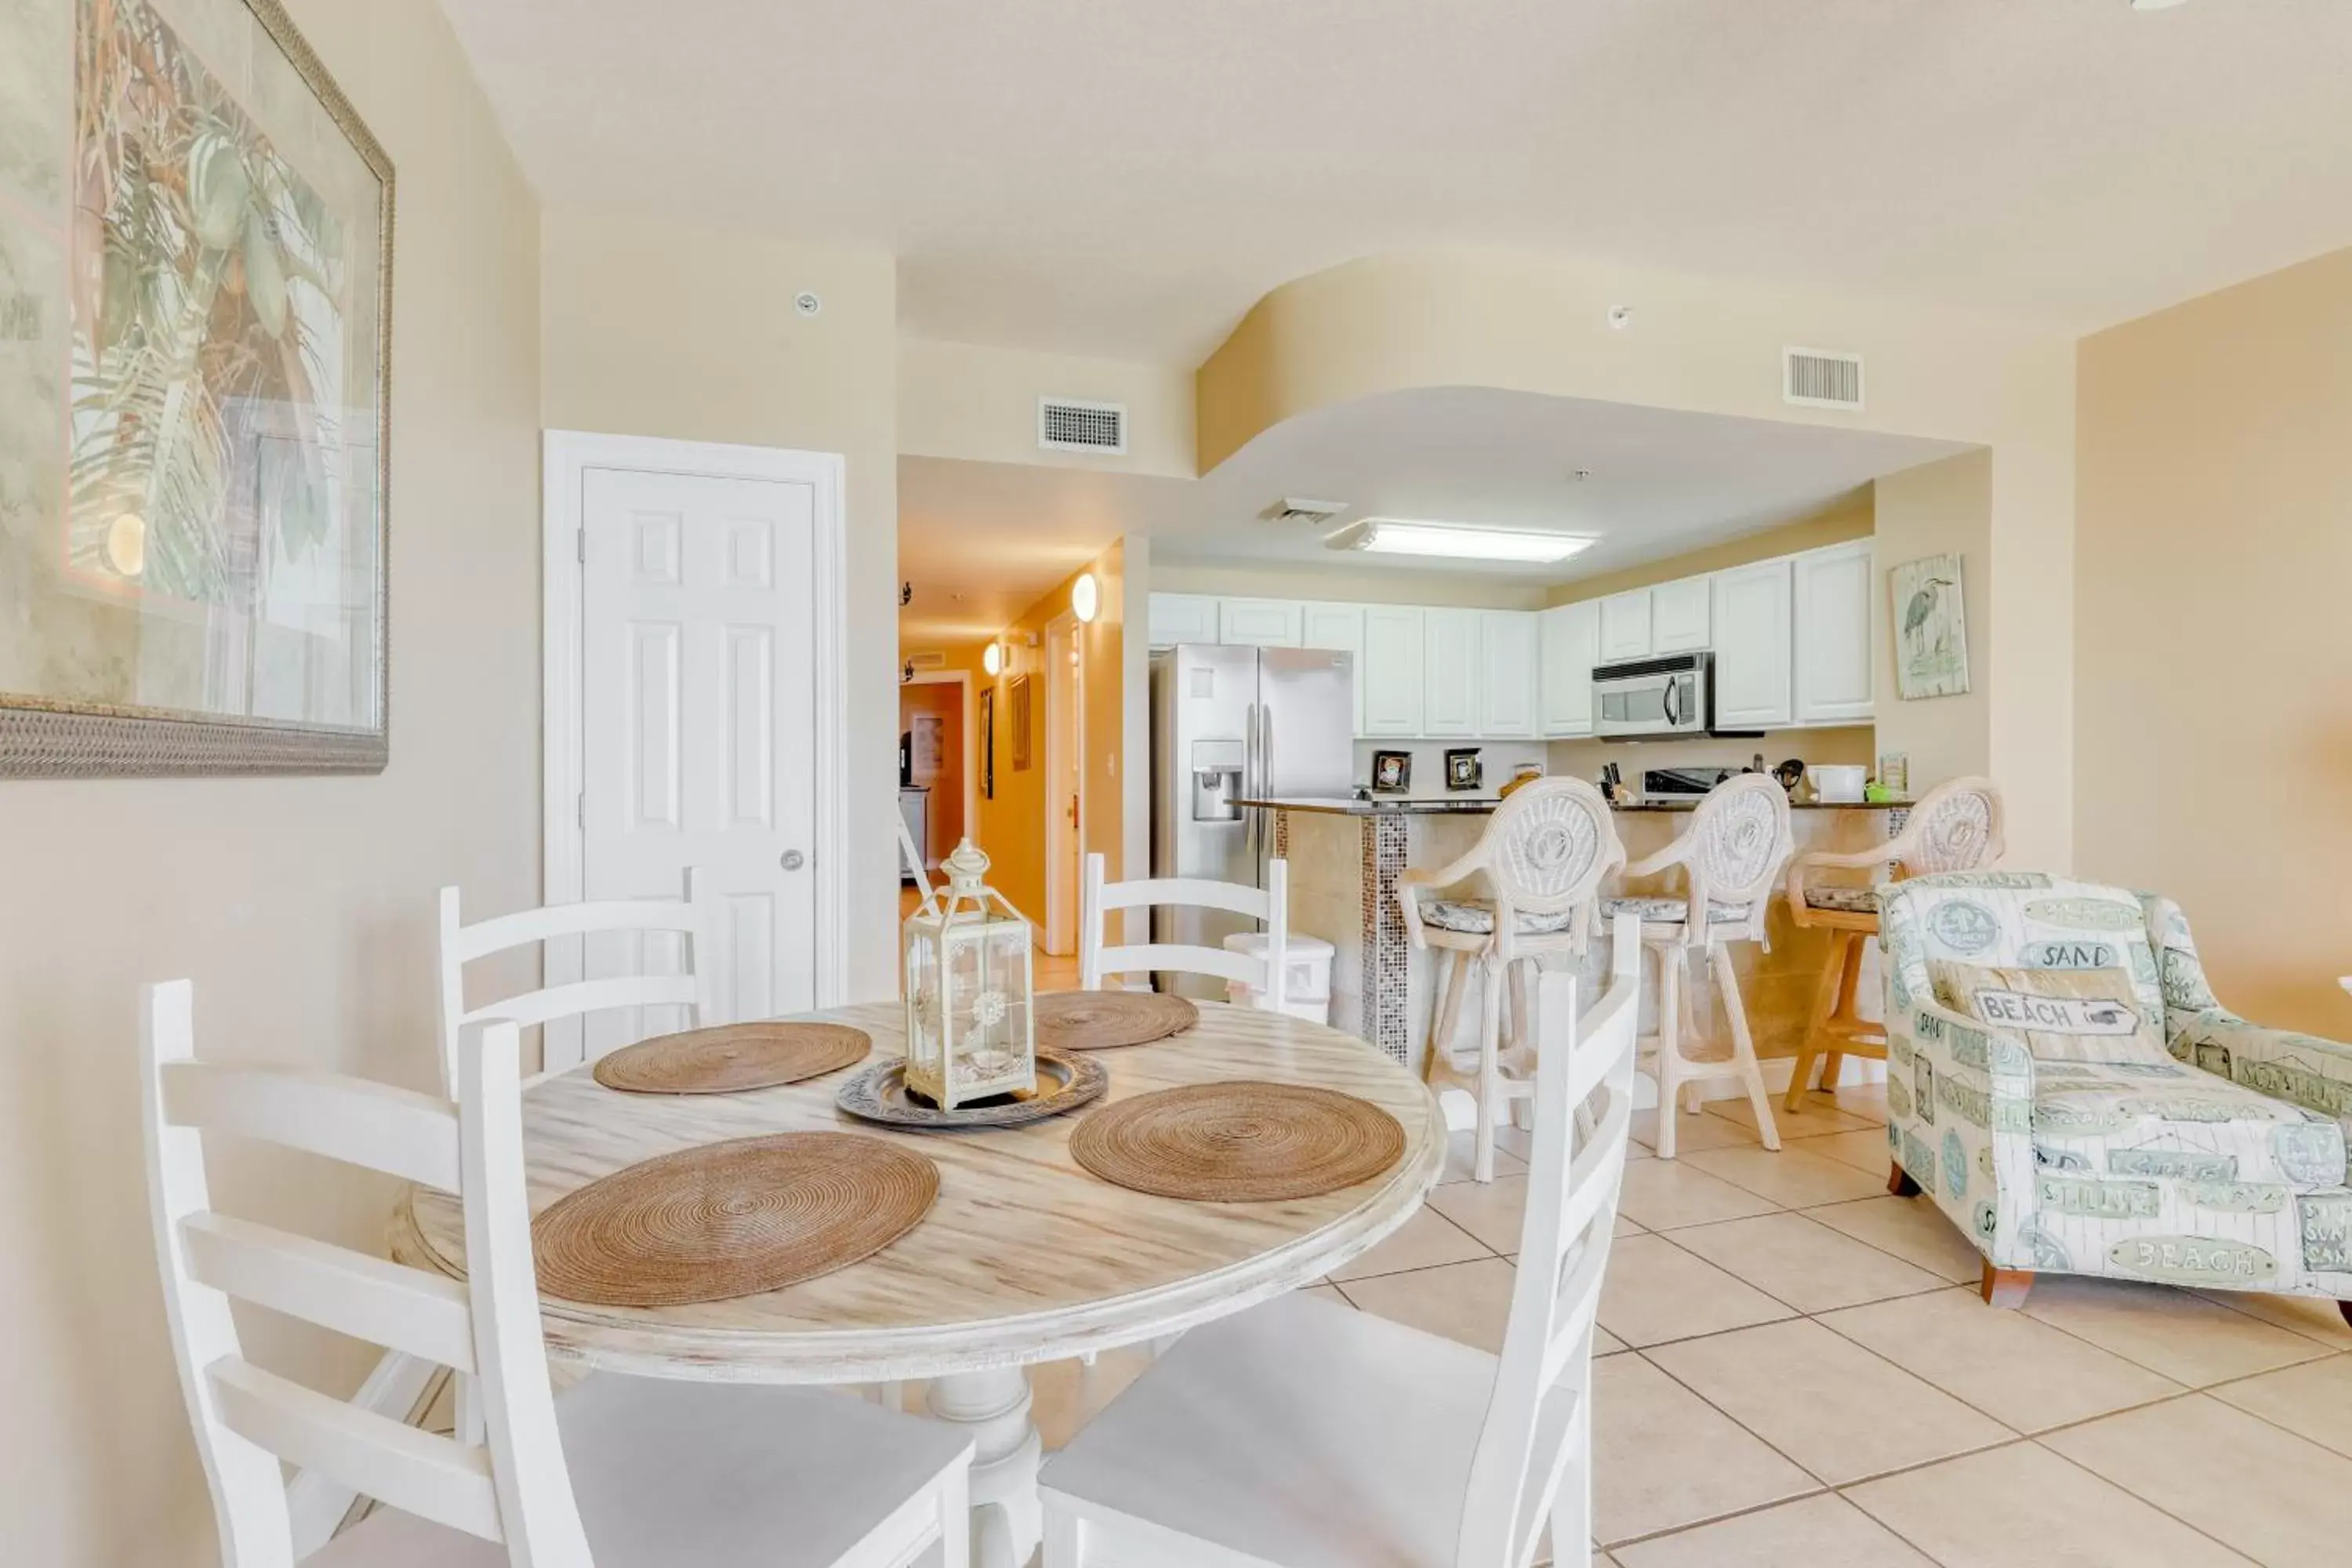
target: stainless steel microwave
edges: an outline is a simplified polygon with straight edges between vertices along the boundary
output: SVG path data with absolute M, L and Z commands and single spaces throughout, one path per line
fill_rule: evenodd
M 1712 652 L 1701 651 L 1597 666 L 1591 672 L 1595 735 L 1621 739 L 1700 736 L 1713 732 L 1715 713 Z

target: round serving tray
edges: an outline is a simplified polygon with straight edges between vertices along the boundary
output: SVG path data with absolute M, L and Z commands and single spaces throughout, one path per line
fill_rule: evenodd
M 905 1058 L 895 1058 L 862 1071 L 844 1083 L 835 1097 L 838 1110 L 862 1120 L 907 1129 L 942 1130 L 1013 1126 L 1040 1121 L 1071 1110 L 1099 1097 L 1108 1086 L 1108 1073 L 1097 1060 L 1041 1047 L 1034 1053 L 1038 1088 L 1029 1095 L 998 1097 L 944 1110 L 909 1091 L 904 1080 Z

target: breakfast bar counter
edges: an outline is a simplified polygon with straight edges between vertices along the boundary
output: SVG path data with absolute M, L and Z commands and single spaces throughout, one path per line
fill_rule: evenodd
M 1288 862 L 1290 931 L 1324 939 L 1334 945 L 1331 1021 L 1418 1070 L 1423 1058 L 1435 994 L 1435 967 L 1429 954 L 1413 951 L 1397 898 L 1397 879 L 1408 867 L 1437 868 L 1474 847 L 1500 799 L 1482 797 L 1270 797 L 1241 800 L 1239 805 L 1273 814 L 1272 850 Z M 1831 944 L 1822 931 L 1797 929 L 1776 896 L 1768 917 L 1768 944 L 1739 944 L 1734 959 L 1759 1057 L 1794 1057 L 1811 1014 Z M 1909 803 L 1793 803 L 1792 829 L 1796 848 L 1846 851 L 1885 842 L 1902 830 Z M 1696 801 L 1679 799 L 1616 807 L 1618 827 L 1631 860 L 1640 860 L 1675 837 Z M 1866 999 L 1879 994 L 1875 943 L 1866 951 L 1861 991 Z M 1621 890 L 1639 894 L 1669 892 L 1671 882 L 1639 881 Z M 1467 1047 L 1476 1009 L 1466 1008 L 1456 1047 Z M 1712 997 L 1702 985 L 1702 1029 Z

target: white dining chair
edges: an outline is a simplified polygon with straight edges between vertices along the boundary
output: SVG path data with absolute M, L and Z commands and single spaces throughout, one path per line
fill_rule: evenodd
M 1779 1150 L 1780 1140 L 1729 951 L 1734 941 L 1765 942 L 1770 897 L 1794 849 L 1787 793 L 1769 774 L 1743 773 L 1722 780 L 1699 802 L 1686 828 L 1664 847 L 1624 868 L 1629 879 L 1681 870 L 1685 890 L 1676 896 L 1617 896 L 1601 901 L 1604 918 L 1630 912 L 1641 918 L 1643 945 L 1655 954 L 1658 970 L 1655 1049 L 1644 1058 L 1658 1092 L 1655 1154 L 1668 1161 L 1676 1156 L 1676 1117 L 1688 1089 L 1688 1110 L 1697 1111 L 1697 1085 L 1727 1079 L 1741 1085 L 1752 1103 L 1759 1140 L 1767 1150 Z M 1702 1044 L 1692 1028 L 1689 960 L 1703 953 L 1728 1025 L 1728 1041 L 1712 1042 L 1708 1056 L 1693 1056 L 1688 1047 Z
M 521 1144 L 518 1028 L 507 1022 L 466 1031 L 456 1100 L 325 1073 L 195 1060 L 189 983 L 147 987 L 142 1006 L 144 1122 L 154 1226 L 171 1336 L 216 1517 L 223 1568 L 281 1568 L 296 1560 L 283 1464 L 324 1472 L 382 1506 L 303 1560 L 308 1568 L 899 1568 L 935 1545 L 949 1568 L 968 1563 L 970 1445 L 940 1426 L 814 1390 L 681 1383 L 601 1374 L 551 1397 L 540 1321 Z M 459 1194 L 464 1208 L 467 1279 L 460 1281 L 215 1211 L 207 1187 L 205 1133 L 260 1141 Z M 478 1446 L 415 1428 L 264 1370 L 244 1358 L 232 1299 L 471 1373 L 482 1392 L 488 1442 Z
M 689 868 L 681 898 L 604 900 L 539 908 L 463 925 L 458 888 L 444 887 L 440 893 L 440 1037 L 445 1087 L 454 1093 L 457 1045 L 465 1026 L 499 1018 L 526 1027 L 574 1018 L 583 1020 L 583 1059 L 592 1060 L 645 1035 L 730 1022 L 722 1010 L 717 968 L 718 916 L 709 874 Z M 499 952 L 572 937 L 617 937 L 635 949 L 629 957 L 638 972 L 545 986 L 468 1009 L 465 1002 L 465 966 Z M 672 1009 L 669 1018 L 650 1023 L 641 1016 L 599 1046 L 591 1047 L 586 1027 L 590 1016 L 642 1007 Z M 653 951 L 665 936 L 677 939 L 676 971 L 657 969 Z M 570 1060 L 543 1060 L 538 1079 L 579 1064 Z
M 1627 1150 L 1633 1087 L 1641 955 L 1638 924 L 1629 917 L 1613 926 L 1612 975 L 1599 1005 L 1578 1018 L 1574 976 L 1550 972 L 1539 980 L 1537 1127 L 1511 1309 L 1500 1358 L 1386 1319 L 1297 1293 L 1196 1330 L 1153 1364 L 1044 1467 L 1045 1568 L 1526 1568 L 1549 1525 L 1556 1564 L 1591 1562 L 1591 1342 Z
M 1262 1009 L 1279 1012 L 1284 1006 L 1288 957 L 1287 863 L 1280 857 L 1267 860 L 1264 889 L 1199 879 L 1166 878 L 1109 883 L 1105 880 L 1105 857 L 1094 852 L 1086 858 L 1081 908 L 1081 986 L 1087 990 L 1100 989 L 1106 976 L 1164 972 L 1204 974 L 1253 986 Z M 1149 942 L 1107 945 L 1107 916 L 1117 910 L 1188 907 L 1217 910 L 1263 922 L 1267 939 L 1263 955 L 1193 944 Z

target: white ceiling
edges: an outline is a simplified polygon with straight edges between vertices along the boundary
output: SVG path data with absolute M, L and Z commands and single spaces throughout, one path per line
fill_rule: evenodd
M 987 637 L 1122 533 L 1150 534 L 1155 561 L 1449 576 L 1520 588 L 1592 575 L 1685 552 L 1816 511 L 1875 478 L 1963 449 L 1949 443 L 1828 427 L 1659 410 L 1490 389 L 1415 389 L 1315 411 L 1274 427 L 1199 481 L 911 457 L 899 459 L 900 563 L 917 595 L 901 616 L 901 640 L 911 646 Z M 1511 569 L 1330 551 L 1321 541 L 1338 527 L 1364 515 L 1404 516 L 1596 536 L 1597 545 L 1559 566 Z M 1284 495 L 1348 502 L 1348 510 L 1325 528 L 1265 522 L 1258 514 Z
M 1286 279 L 1357 256 L 1420 245 L 1496 245 L 2003 309 L 2076 329 L 2110 322 L 2352 242 L 2352 5 L 2343 0 L 2194 0 L 2176 10 L 2138 14 L 2124 0 L 443 0 L 533 181 L 552 203 L 676 213 L 717 225 L 884 245 L 899 256 L 902 326 L 920 335 L 1195 363 L 1257 298 Z

